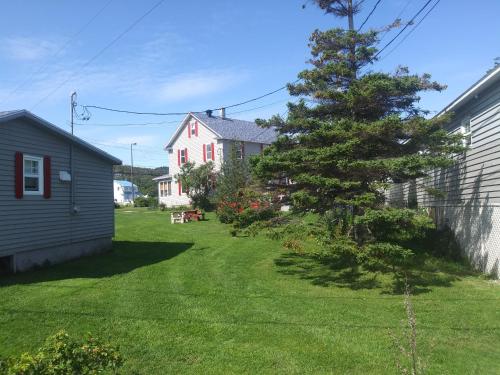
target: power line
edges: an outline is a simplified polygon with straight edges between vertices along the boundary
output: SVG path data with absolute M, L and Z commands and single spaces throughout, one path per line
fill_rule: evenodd
M 133 23 L 107 44 L 96 54 L 84 63 L 80 68 L 81 71 L 88 66 L 94 61 L 102 55 L 105 51 L 111 47 L 121 39 L 129 32 L 133 29 L 145 18 L 163 3 L 166 0 L 159 0 L 147 11 L 138 18 Z M 32 109 L 36 107 L 41 103 L 50 97 L 69 81 L 77 76 L 80 72 L 79 71 L 72 74 L 66 79 L 40 100 L 32 107 Z
M 436 2 L 427 12 L 420 20 L 403 38 L 397 45 L 384 56 L 380 59 L 380 61 L 386 58 L 392 53 L 410 36 L 418 27 L 433 10 L 439 3 L 442 0 L 437 0 Z
M 411 25 L 413 25 L 414 20 L 421 14 L 424 10 L 432 1 L 433 0 L 428 0 L 425 4 L 413 17 L 403 28 L 400 32 L 387 43 L 382 49 L 377 52 L 373 58 L 374 59 L 375 59 L 390 45 Z
M 400 20 L 402 15 L 411 3 L 414 0 L 408 0 L 399 13 L 396 17 L 395 20 Z M 380 37 L 379 43 L 383 41 L 383 40 L 390 30 L 390 28 L 387 28 L 382 34 L 381 39 Z
M 82 107 L 87 108 L 99 109 L 101 110 L 121 113 L 130 114 L 143 115 L 166 116 L 187 115 L 190 113 L 203 113 L 207 111 L 215 111 L 223 108 L 227 109 L 236 107 L 256 101 L 276 93 L 283 90 L 287 88 L 287 84 L 277 89 L 266 93 L 257 97 L 241 102 L 234 104 L 211 109 L 205 110 L 194 111 L 184 112 L 168 112 L 164 113 L 160 112 L 147 112 L 118 109 L 100 106 L 92 105 L 85 105 Z M 294 84 L 300 81 L 300 78 L 291 83 Z
M 109 127 L 129 127 L 127 126 L 135 127 L 133 126 L 141 127 L 153 125 L 163 125 L 177 123 L 182 120 L 175 120 L 173 121 L 149 122 L 143 123 L 89 123 L 91 124 L 83 123 L 75 123 L 75 125 L 82 126 L 88 126 Z
M 378 0 L 375 4 L 371 11 L 367 16 L 361 25 L 358 29 L 357 32 L 360 32 L 363 27 L 372 15 L 382 0 Z
M 263 98 L 268 96 L 285 89 L 287 88 L 287 84 L 273 91 L 267 93 L 255 98 L 242 102 L 230 105 L 217 108 L 215 110 L 223 108 L 227 109 L 243 105 Z M 300 78 L 291 83 L 292 85 L 295 84 L 300 81 Z
M 65 44 L 58 49 L 51 57 L 51 59 L 55 58 L 71 44 L 81 33 L 87 29 L 92 23 L 109 5 L 113 0 L 110 0 L 103 5 L 91 18 L 88 22 L 83 25 L 76 33 L 67 40 Z M 1 106 L 4 103 L 9 99 L 30 81 L 34 76 L 43 72 L 53 63 L 51 61 L 47 61 L 44 65 L 40 66 L 40 68 L 33 72 L 23 81 L 14 88 L 0 103 Z

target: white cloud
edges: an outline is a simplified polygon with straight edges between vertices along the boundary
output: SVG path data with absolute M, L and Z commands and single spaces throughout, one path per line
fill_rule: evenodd
M 17 60 L 26 60 L 30 61 L 42 59 L 56 52 L 58 48 L 58 44 L 52 41 L 25 37 L 16 36 L 14 37 L 6 37 L 1 40 L 1 53 L 6 57 Z
M 188 41 L 169 32 L 159 33 L 148 42 L 137 48 L 139 52 L 109 59 L 102 58 L 83 69 L 81 68 L 87 60 L 83 57 L 79 59 L 70 58 L 66 55 L 64 59 L 53 59 L 47 68 L 30 76 L 30 71 L 20 73 L 13 84 L 0 86 L 0 107 L 32 109 L 36 111 L 41 107 L 68 100 L 69 94 L 73 89 L 77 90 L 82 104 L 97 104 L 88 99 L 98 97 L 104 93 L 112 94 L 114 98 L 121 97 L 126 101 L 132 99 L 138 102 L 146 101 L 154 105 L 161 105 L 205 96 L 230 89 L 236 85 L 247 80 L 249 75 L 247 71 L 230 68 L 199 69 L 189 72 L 179 74 L 180 63 L 176 63 L 175 51 L 183 50 L 190 47 Z M 5 48 L 10 51 L 8 55 L 26 59 L 40 57 L 55 47 L 54 43 L 22 37 L 9 38 L 7 47 L 0 45 L 0 55 Z
M 155 141 L 155 137 L 151 135 L 137 135 L 133 136 L 127 136 L 119 137 L 115 139 L 109 141 L 107 142 L 113 144 L 118 145 L 116 144 L 123 145 L 128 145 L 128 146 L 133 143 L 137 143 L 137 146 L 148 146 L 153 145 Z
M 183 100 L 207 95 L 226 90 L 246 79 L 247 74 L 230 71 L 217 70 L 215 71 L 200 71 L 192 73 L 178 75 L 168 81 L 160 87 L 159 95 L 160 99 L 167 102 Z

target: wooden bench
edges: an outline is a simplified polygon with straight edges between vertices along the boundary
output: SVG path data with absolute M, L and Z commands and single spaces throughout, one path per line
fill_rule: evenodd
M 171 215 L 171 224 L 180 223 L 182 223 L 181 224 L 186 222 L 186 218 L 185 217 L 184 212 L 172 212 Z

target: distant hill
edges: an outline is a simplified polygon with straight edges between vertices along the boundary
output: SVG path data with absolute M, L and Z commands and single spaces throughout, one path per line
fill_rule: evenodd
M 170 173 L 168 167 L 149 168 L 135 167 L 134 165 L 133 174 L 133 181 L 138 187 L 140 192 L 145 195 L 157 197 L 158 193 L 157 183 L 152 180 L 155 176 L 156 177 Z M 120 165 L 118 166 L 114 166 L 114 180 L 126 180 L 130 181 L 130 165 Z

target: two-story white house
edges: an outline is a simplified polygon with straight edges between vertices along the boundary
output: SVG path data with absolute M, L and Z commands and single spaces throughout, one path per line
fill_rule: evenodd
M 214 162 L 216 170 L 220 169 L 224 159 L 229 157 L 231 151 L 235 146 L 238 157 L 242 158 L 261 153 L 264 148 L 276 140 L 277 134 L 274 128 L 262 128 L 253 122 L 227 118 L 223 108 L 219 116 L 214 116 L 210 110 L 205 113 L 191 113 L 186 116 L 173 135 L 165 148 L 168 153 L 169 174 L 155 178 L 158 183 L 159 204 L 164 204 L 168 207 L 191 204 L 183 186 L 175 177 L 180 171 L 181 166 L 188 161 L 199 165 L 210 161 Z

